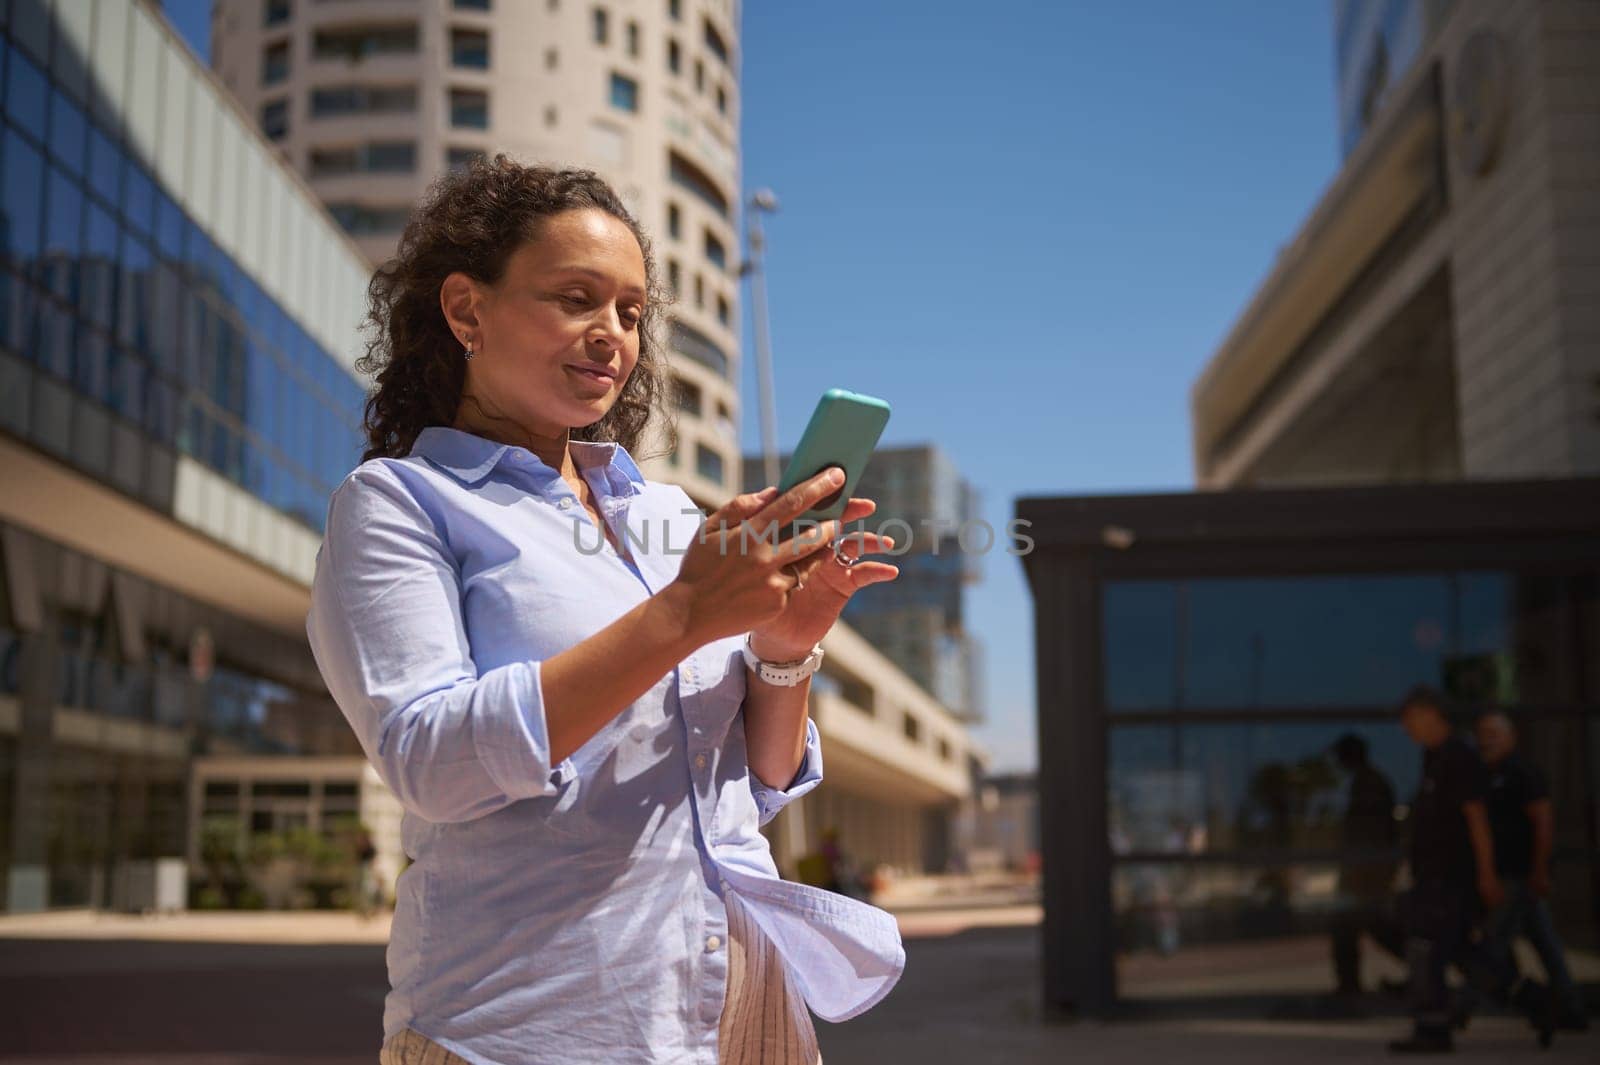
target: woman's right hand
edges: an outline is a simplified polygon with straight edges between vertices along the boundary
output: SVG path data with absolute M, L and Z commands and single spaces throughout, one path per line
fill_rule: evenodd
M 774 485 L 757 492 L 738 495 L 707 517 L 698 535 L 685 552 L 677 579 L 666 589 L 678 598 L 685 613 L 684 626 L 697 645 L 750 630 L 783 612 L 797 578 L 784 567 L 828 547 L 840 532 L 841 521 L 833 518 L 777 543 L 777 535 L 800 515 L 842 487 L 844 476 L 839 467 L 830 467 L 779 496 Z

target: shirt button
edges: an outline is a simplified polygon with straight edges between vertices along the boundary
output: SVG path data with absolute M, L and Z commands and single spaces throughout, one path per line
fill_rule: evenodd
M 696 756 L 694 762 L 697 769 L 705 769 L 707 765 L 707 756 L 703 753 Z
M 559 500 L 558 505 L 559 508 L 564 510 L 569 509 L 572 505 L 572 501 L 569 497 L 564 497 Z
M 720 947 L 721 941 L 718 936 L 712 935 L 707 938 L 706 943 L 706 948 L 708 952 L 714 952 Z

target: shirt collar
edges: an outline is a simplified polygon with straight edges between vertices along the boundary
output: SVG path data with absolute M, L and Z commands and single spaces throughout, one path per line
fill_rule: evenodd
M 543 460 L 522 448 L 498 442 L 451 427 L 434 425 L 422 428 L 409 453 L 423 457 L 468 485 L 482 480 L 512 451 L 527 455 L 533 462 L 547 471 L 554 472 Z M 646 480 L 625 447 L 614 441 L 599 442 L 570 439 L 568 447 L 579 470 L 599 469 L 616 494 L 635 495 L 645 488 Z

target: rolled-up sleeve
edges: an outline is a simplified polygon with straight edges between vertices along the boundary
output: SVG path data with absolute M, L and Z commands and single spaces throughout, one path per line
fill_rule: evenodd
M 330 692 L 379 774 L 406 809 L 431 822 L 457 822 L 484 816 L 517 800 L 555 793 L 538 660 L 517 661 L 478 674 L 464 624 L 460 575 L 430 516 L 403 483 L 379 465 L 357 470 L 338 487 L 330 500 L 325 538 L 317 556 L 306 628 L 313 655 Z
M 762 781 L 752 768 L 749 774 L 751 788 L 760 816 L 759 824 L 765 826 L 790 802 L 802 796 L 819 785 L 822 779 L 822 762 L 819 734 L 814 721 L 808 718 L 805 752 L 794 779 L 784 789 L 775 788 Z

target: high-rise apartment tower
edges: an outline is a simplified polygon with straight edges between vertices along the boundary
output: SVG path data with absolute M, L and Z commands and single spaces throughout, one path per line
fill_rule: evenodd
M 613 184 L 652 237 L 663 278 L 678 297 L 669 334 L 679 407 L 679 445 L 673 455 L 652 459 L 653 443 L 637 457 L 647 476 L 679 483 L 701 505 L 717 506 L 737 490 L 739 206 L 739 6 L 736 0 L 607 0 L 219 0 L 212 11 L 212 63 L 219 76 L 374 263 L 390 255 L 411 208 L 435 178 L 481 154 L 502 151 L 521 161 L 593 167 Z

